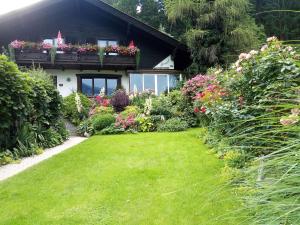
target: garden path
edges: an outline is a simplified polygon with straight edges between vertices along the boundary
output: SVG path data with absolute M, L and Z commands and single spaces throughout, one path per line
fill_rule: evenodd
M 47 159 L 64 151 L 80 143 L 85 140 L 87 138 L 71 136 L 68 140 L 61 145 L 45 150 L 41 155 L 37 155 L 30 157 L 29 157 L 22 159 L 20 163 L 14 164 L 9 164 L 2 167 L 0 167 L 0 181 L 4 180 L 17 174 L 27 169 L 32 166 L 37 164 Z

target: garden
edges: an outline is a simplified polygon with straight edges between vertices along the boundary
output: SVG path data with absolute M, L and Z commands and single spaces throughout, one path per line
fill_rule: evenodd
M 260 49 L 240 54 L 238 60 L 225 70 L 219 67 L 209 69 L 206 74 L 199 74 L 185 82 L 179 83 L 177 88 L 156 97 L 150 89 L 139 94 L 134 87 L 132 94 L 120 89 L 111 96 L 106 96 L 103 89 L 94 99 L 76 92 L 62 99 L 51 83 L 51 77 L 40 69 L 21 71 L 3 55 L 0 59 L 0 81 L 1 101 L 7 107 L 1 107 L 1 148 L 0 163 L 6 164 L 26 156 L 42 153 L 43 149 L 60 144 L 68 137 L 63 120 L 68 120 L 76 126 L 78 135 L 92 138 L 80 145 L 0 185 L 2 198 L 1 203 L 6 209 L 0 220 L 5 224 L 17 224 L 23 219 L 28 224 L 37 223 L 58 224 L 66 218 L 69 224 L 83 223 L 88 224 L 100 219 L 107 224 L 144 224 L 155 217 L 156 224 L 175 224 L 175 218 L 182 224 L 218 224 L 300 224 L 299 196 L 300 176 L 299 170 L 300 130 L 300 56 L 296 48 L 284 44 L 272 36 Z M 33 204 L 34 208 L 26 210 L 25 215 L 35 215 L 32 221 L 21 214 L 27 201 Z M 171 201 L 176 202 L 172 211 L 168 205 Z M 46 199 L 40 203 L 42 194 L 48 193 Z M 48 176 L 46 180 L 40 178 L 48 171 Z M 57 201 L 61 198 L 65 200 L 61 206 Z M 133 211 L 144 213 L 133 216 Z M 59 205 L 49 211 L 52 204 Z M 150 188 L 152 193 L 141 191 Z M 49 188 L 60 191 L 52 193 Z

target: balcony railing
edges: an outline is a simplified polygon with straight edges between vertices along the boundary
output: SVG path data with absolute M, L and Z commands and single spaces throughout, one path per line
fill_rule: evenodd
M 53 57 L 49 52 L 45 51 L 15 51 L 15 59 L 16 63 L 20 65 L 29 66 L 33 64 L 38 64 L 43 67 L 50 68 L 58 68 L 62 67 L 67 68 L 74 68 L 78 67 L 83 68 L 112 68 L 116 69 L 118 68 L 133 69 L 137 67 L 136 60 L 136 56 L 131 56 L 115 55 L 107 54 L 103 55 L 101 63 L 100 56 L 96 53 L 79 53 L 75 52 L 61 53 L 56 53 Z

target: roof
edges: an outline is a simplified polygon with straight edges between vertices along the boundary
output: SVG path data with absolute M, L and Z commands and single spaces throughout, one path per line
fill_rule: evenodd
M 87 2 L 94 6 L 99 8 L 104 11 L 118 18 L 139 29 L 157 38 L 162 40 L 172 46 L 178 48 L 182 50 L 187 50 L 186 46 L 174 38 L 152 27 L 133 17 L 119 10 L 104 2 L 100 0 L 73 0 L 76 1 L 80 1 Z M 31 14 L 35 12 L 46 8 L 52 5 L 65 1 L 66 0 L 44 0 L 34 4 L 14 11 L 4 14 L 0 16 L 0 24 L 4 22 L 17 17 L 21 17 L 27 14 Z

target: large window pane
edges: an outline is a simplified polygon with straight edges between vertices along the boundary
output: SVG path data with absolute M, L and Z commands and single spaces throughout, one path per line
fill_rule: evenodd
M 98 40 L 98 46 L 101 47 L 106 47 L 107 45 L 107 41 L 105 40 Z
M 92 79 L 88 79 L 84 78 L 83 80 L 82 78 L 82 93 L 88 96 L 92 96 L 93 93 L 92 88 L 92 83 L 93 83 Z
M 155 75 L 144 75 L 144 90 L 151 90 L 151 91 L 155 92 Z
M 131 74 L 130 77 L 130 91 L 133 92 L 134 90 L 134 88 L 136 88 L 138 92 L 142 92 L 143 90 L 143 78 L 141 74 Z
M 105 79 L 103 78 L 95 78 L 94 81 L 94 93 L 95 97 L 97 94 L 98 96 L 103 87 L 105 90 Z
M 157 94 L 159 95 L 163 93 L 168 91 L 168 75 L 157 75 Z
M 111 95 L 116 91 L 117 87 L 117 79 L 107 79 L 107 95 L 111 96 L 109 95 Z
M 174 75 L 169 75 L 169 87 L 170 91 L 175 88 L 176 88 L 176 87 L 178 83 L 178 76 Z

